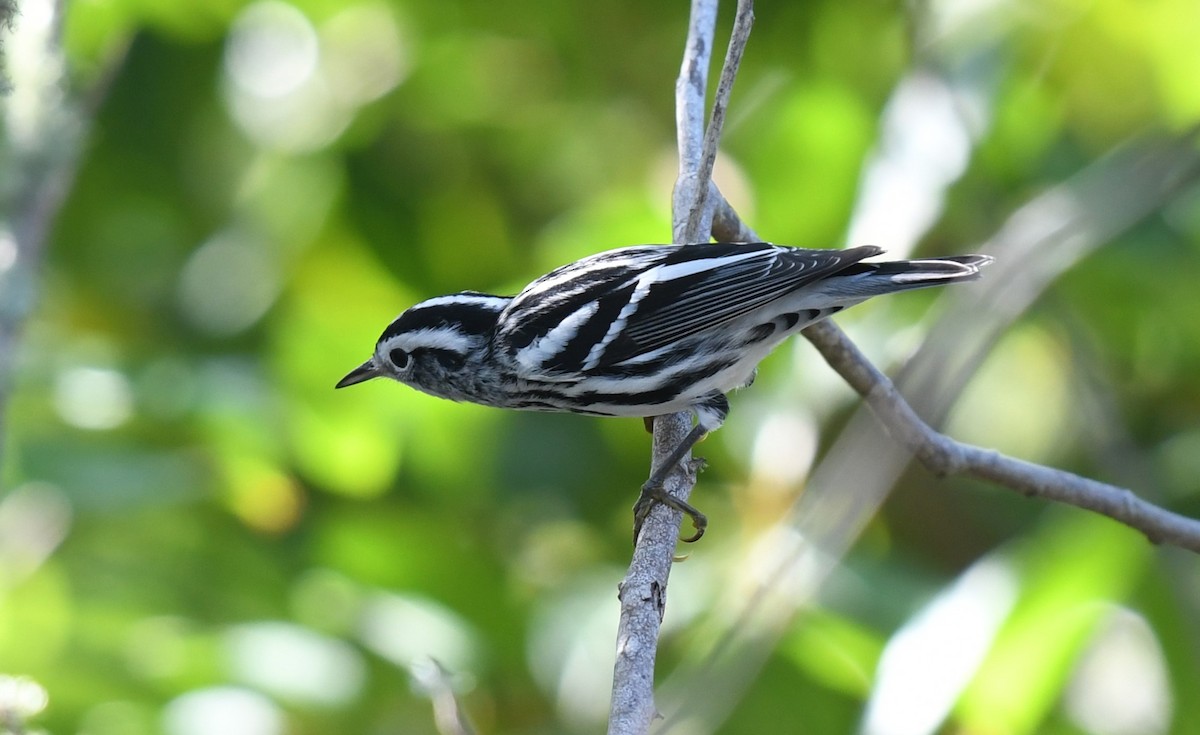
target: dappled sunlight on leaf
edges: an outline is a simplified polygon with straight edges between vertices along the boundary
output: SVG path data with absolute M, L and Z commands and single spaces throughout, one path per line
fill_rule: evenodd
M 766 416 L 760 425 L 751 456 L 752 486 L 780 489 L 797 485 L 808 472 L 816 453 L 816 427 L 802 415 L 781 412 Z
M 35 573 L 69 534 L 72 517 L 72 508 L 68 499 L 58 487 L 44 482 L 31 482 L 13 489 L 0 498 L 0 600 L 6 589 L 16 586 L 27 577 Z
M 347 409 L 320 412 L 298 405 L 293 408 L 288 430 L 297 464 L 309 479 L 334 492 L 356 497 L 375 497 L 387 491 L 400 464 L 404 443 L 401 433 L 389 427 L 364 423 L 362 413 Z
M 289 4 L 275 0 L 262 0 L 246 7 L 231 27 L 225 53 L 226 102 L 235 121 L 260 147 L 301 153 L 325 147 L 350 124 L 358 106 L 379 97 L 401 82 L 404 71 L 399 36 L 385 7 L 378 5 L 352 6 L 334 18 L 323 37 L 304 13 Z M 346 33 L 361 29 L 356 44 L 346 43 Z
M 769 241 L 807 247 L 835 247 L 843 238 L 840 234 L 854 197 L 854 185 L 863 155 L 871 143 L 874 124 L 872 113 L 851 90 L 828 81 L 789 88 L 787 94 L 771 101 L 770 113 L 748 121 L 727 142 L 751 181 L 777 181 L 779 185 L 768 188 L 756 186 L 759 218 L 754 227 Z M 819 116 L 810 113 L 815 109 L 823 111 Z
M 5 652 L 4 670 L 10 672 L 50 670 L 65 653 L 77 624 L 75 596 L 68 571 L 58 564 L 50 563 L 40 567 L 37 574 L 17 584 L 0 590 L 0 646 Z
M 926 72 L 919 71 L 901 80 L 883 113 L 880 143 L 864 167 L 859 198 L 850 221 L 846 240 L 849 245 L 888 243 L 889 257 L 909 257 L 918 241 L 941 214 L 945 191 L 966 170 L 974 140 L 986 126 L 989 113 L 985 93 L 965 80 L 946 78 Z
M 31 717 L 41 712 L 47 706 L 49 698 L 47 691 L 39 683 L 28 677 L 14 677 L 0 674 L 0 712 L 4 712 L 6 717 L 18 720 Z
M 280 276 L 276 265 L 259 240 L 245 233 L 227 232 L 218 234 L 195 250 L 183 268 L 180 280 L 179 300 L 183 313 L 199 330 L 220 336 L 233 335 L 250 327 L 263 317 L 279 293 Z
M 66 423 L 79 428 L 99 430 L 116 428 L 129 419 L 133 411 L 131 391 L 127 379 L 117 371 L 90 367 L 77 367 L 66 370 L 57 377 L 55 400 L 59 414 Z
M 1181 127 L 1193 125 L 1200 110 L 1200 90 L 1193 84 L 1195 67 L 1195 39 L 1200 30 L 1200 9 L 1187 0 L 1168 0 L 1151 4 L 1144 8 L 1131 6 L 1118 2 L 1099 3 L 1089 9 L 1087 20 L 1107 35 L 1125 63 L 1137 68 L 1144 64 L 1147 72 L 1153 79 L 1152 89 L 1156 92 L 1168 123 Z

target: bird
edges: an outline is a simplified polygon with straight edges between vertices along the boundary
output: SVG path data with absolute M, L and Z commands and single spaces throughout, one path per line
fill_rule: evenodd
M 751 384 L 759 362 L 781 343 L 809 325 L 877 295 L 975 280 L 992 258 L 986 255 L 962 255 L 908 260 L 867 261 L 885 251 L 872 245 L 841 249 L 808 249 L 761 242 L 630 246 L 597 253 L 562 266 L 538 278 L 512 297 L 469 291 L 431 298 L 413 305 L 388 324 L 376 342 L 372 356 L 341 379 L 336 389 L 384 377 L 441 398 L 502 408 L 645 419 L 688 410 L 694 417 L 693 428 L 646 480 L 634 508 L 634 543 L 653 505 L 659 503 L 688 515 L 696 532 L 682 541 L 697 541 L 707 529 L 707 517 L 690 504 L 665 492 L 664 481 L 700 439 L 722 426 L 729 412 L 728 393 Z

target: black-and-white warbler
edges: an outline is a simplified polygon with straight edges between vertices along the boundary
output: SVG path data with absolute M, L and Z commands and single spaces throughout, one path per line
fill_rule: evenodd
M 696 416 L 696 426 L 644 484 L 635 509 L 634 539 L 655 501 L 689 514 L 699 539 L 708 523 L 701 512 L 663 491 L 665 478 L 699 439 L 722 425 L 730 408 L 725 394 L 751 383 L 758 363 L 782 341 L 812 323 L 876 295 L 975 279 L 992 258 L 980 255 L 869 263 L 863 261 L 884 251 L 872 246 L 840 250 L 799 249 L 758 243 L 628 247 L 592 255 L 559 268 L 533 281 L 513 298 L 468 291 L 426 300 L 401 313 L 381 334 L 371 358 L 342 378 L 337 389 L 378 377 L 388 377 L 435 396 L 504 408 L 570 412 L 601 416 L 648 417 L 689 410 Z

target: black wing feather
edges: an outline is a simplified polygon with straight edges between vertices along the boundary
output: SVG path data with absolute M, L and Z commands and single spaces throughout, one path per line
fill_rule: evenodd
M 567 264 L 535 280 L 511 301 L 499 318 L 498 330 L 503 342 L 515 348 L 523 348 L 547 333 L 583 304 L 615 295 L 629 285 L 630 279 L 661 263 L 671 248 L 667 246 L 636 246 L 601 253 Z
M 743 316 L 806 285 L 883 251 L 871 246 L 842 250 L 814 250 L 780 247 L 765 243 L 729 243 L 675 246 L 642 246 L 606 252 L 568 264 L 534 281 L 512 300 L 499 317 L 496 338 L 533 378 L 560 379 L 579 372 L 601 370 Z M 588 304 L 595 304 L 594 313 L 582 320 L 562 343 L 543 349 L 539 342 Z M 649 274 L 656 278 L 647 285 L 640 281 Z M 612 335 L 613 324 L 624 320 Z
M 734 320 L 800 288 L 881 252 L 880 248 L 868 246 L 844 250 L 820 250 L 784 248 L 762 243 L 682 246 L 661 264 L 662 268 L 703 258 L 715 266 L 684 277 L 660 281 L 653 285 L 621 332 L 605 349 L 599 367 L 608 366 L 651 351 L 715 326 Z M 756 252 L 755 256 L 723 264 L 720 259 Z

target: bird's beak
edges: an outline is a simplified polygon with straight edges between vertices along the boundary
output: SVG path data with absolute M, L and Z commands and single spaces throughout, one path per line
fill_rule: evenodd
M 380 375 L 372 360 L 368 360 L 353 370 L 343 378 L 336 384 L 335 389 L 339 389 L 369 380 Z

